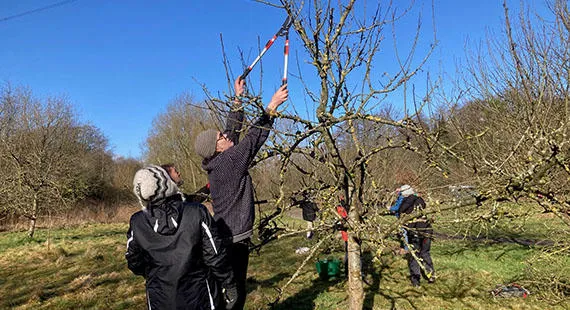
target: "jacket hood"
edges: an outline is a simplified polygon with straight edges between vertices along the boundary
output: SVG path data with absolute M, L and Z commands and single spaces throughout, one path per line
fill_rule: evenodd
M 163 203 L 158 205 L 152 205 L 143 211 L 149 223 L 152 227 L 154 232 L 163 235 L 170 235 L 174 234 L 177 230 L 181 219 L 182 212 L 180 212 L 179 207 L 181 203 L 171 201 L 169 202 L 167 201 Z

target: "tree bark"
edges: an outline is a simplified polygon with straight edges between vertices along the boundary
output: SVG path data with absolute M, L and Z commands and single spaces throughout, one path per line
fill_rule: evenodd
M 361 246 L 354 238 L 352 233 L 349 233 L 348 250 L 349 282 L 349 310 L 359 310 L 363 309 L 364 295 L 361 267 Z
M 354 230 L 349 230 L 348 251 L 348 261 L 349 271 L 348 275 L 349 279 L 349 285 L 348 289 L 349 295 L 349 310 L 362 310 L 364 302 L 364 292 L 362 276 L 361 244 Z M 361 205 L 358 199 L 353 199 L 353 206 L 350 210 L 348 215 L 351 222 L 354 223 L 358 223 L 359 216 L 361 212 Z
M 29 238 L 33 238 L 35 232 L 35 228 L 36 224 L 38 210 L 37 199 L 37 194 L 34 194 L 34 198 L 32 202 L 33 207 L 32 208 L 32 212 L 29 227 L 28 232 L 28 236 Z

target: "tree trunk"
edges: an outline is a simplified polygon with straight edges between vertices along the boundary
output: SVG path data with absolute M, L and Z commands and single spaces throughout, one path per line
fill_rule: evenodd
M 33 238 L 35 231 L 36 222 L 38 210 L 37 200 L 37 196 L 35 193 L 32 203 L 32 213 L 30 218 L 30 222 L 28 232 L 28 236 L 29 238 Z
M 349 310 L 362 310 L 364 302 L 364 292 L 362 276 L 361 244 L 358 239 L 354 231 L 349 231 L 348 249 L 349 283 L 348 291 L 349 293 Z M 348 215 L 352 223 L 358 223 L 359 215 L 361 211 L 361 205 L 358 199 L 354 199 Z
M 364 301 L 364 294 L 362 276 L 361 269 L 362 271 L 361 260 L 361 245 L 353 239 L 354 234 L 350 233 L 349 234 L 348 248 L 349 284 L 348 290 L 349 294 L 349 310 L 362 310 Z

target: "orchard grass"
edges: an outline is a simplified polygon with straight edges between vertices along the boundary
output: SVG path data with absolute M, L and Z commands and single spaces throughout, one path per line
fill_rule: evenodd
M 124 256 L 127 224 L 91 224 L 66 229 L 38 230 L 33 240 L 28 240 L 25 232 L 3 232 L 0 236 L 0 309 L 145 309 L 144 279 L 133 275 L 127 268 Z M 567 309 L 570 305 L 567 297 L 548 291 L 533 291 L 534 286 L 528 266 L 542 253 L 540 247 L 512 242 L 488 242 L 472 239 L 437 238 L 432 244 L 432 255 L 437 272 L 437 281 L 433 284 L 422 283 L 420 289 L 409 286 L 407 266 L 404 258 L 387 251 L 374 259 L 366 248 L 363 257 L 365 263 L 365 309 Z M 278 294 L 278 290 L 287 282 L 306 256 L 295 254 L 297 247 L 315 245 L 324 232 L 318 232 L 312 240 L 304 239 L 304 234 L 272 242 L 251 255 L 248 279 L 247 309 L 268 309 Z M 346 279 L 321 280 L 315 270 L 316 258 L 339 258 L 342 262 L 343 246 L 341 239 L 334 238 L 327 245 L 328 251 L 321 252 L 304 267 L 297 278 L 290 283 L 274 309 L 347 309 Z M 497 285 L 516 282 L 531 290 L 531 296 L 524 298 L 494 299 L 489 292 Z M 533 267 L 546 272 L 558 272 L 566 282 L 570 276 L 570 259 L 568 255 L 551 257 L 550 263 Z M 528 230 L 532 239 L 541 235 L 541 226 L 532 224 Z M 516 234 L 526 238 L 524 229 Z M 543 231 L 544 236 L 551 235 Z

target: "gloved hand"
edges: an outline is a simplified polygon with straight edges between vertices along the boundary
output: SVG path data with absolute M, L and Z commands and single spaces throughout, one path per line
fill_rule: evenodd
M 226 304 L 226 308 L 227 310 L 231 310 L 235 304 L 237 300 L 238 296 L 237 288 L 235 284 L 230 284 L 225 287 L 223 291 L 224 299 Z
M 338 231 L 346 231 L 346 228 L 344 224 L 341 220 L 339 220 L 334 223 L 333 228 Z

